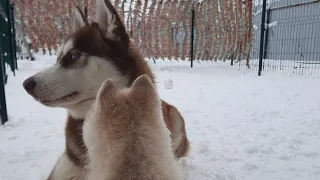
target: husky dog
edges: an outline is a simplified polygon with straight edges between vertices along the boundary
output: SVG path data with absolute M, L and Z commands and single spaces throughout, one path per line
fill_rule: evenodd
M 87 180 L 182 180 L 182 174 L 171 150 L 170 140 L 169 135 L 166 130 L 166 127 L 161 110 L 161 103 L 156 90 L 152 82 L 146 75 L 142 75 L 135 80 L 130 88 L 118 90 L 111 79 L 106 80 L 98 92 L 96 100 L 91 109 L 88 113 L 83 126 L 83 134 L 84 142 L 87 148 L 90 161 L 88 168 Z
M 77 179 L 77 177 L 83 177 L 84 169 L 86 165 L 86 156 L 87 150 L 84 144 L 82 134 L 82 126 L 88 110 L 95 100 L 98 91 L 105 79 L 109 78 L 113 79 L 117 88 L 123 88 L 130 87 L 134 80 L 141 75 L 146 74 L 155 84 L 155 78 L 149 66 L 142 56 L 139 50 L 130 39 L 128 34 L 115 9 L 109 0 L 96 0 L 96 18 L 94 22 L 89 23 L 81 9 L 77 6 L 74 13 L 73 24 L 74 31 L 65 41 L 57 52 L 57 62 L 53 65 L 39 72 L 25 80 L 23 83 L 25 90 L 37 101 L 49 107 L 58 107 L 66 109 L 68 113 L 65 131 L 66 141 L 66 150 L 59 159 L 52 171 L 49 178 L 54 180 Z M 167 127 L 170 132 L 173 152 L 177 158 L 183 157 L 187 155 L 189 148 L 189 142 L 186 135 L 184 119 L 175 107 L 161 100 L 162 111 Z

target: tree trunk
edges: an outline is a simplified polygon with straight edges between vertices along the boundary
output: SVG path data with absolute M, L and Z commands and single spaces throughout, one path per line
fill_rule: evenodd
M 30 46 L 29 46 L 27 41 L 26 38 L 27 33 L 26 30 L 26 25 L 24 21 L 24 17 L 25 13 L 24 8 L 21 8 L 21 7 L 25 7 L 24 1 L 21 1 L 20 8 L 20 16 L 21 26 L 20 25 L 21 29 L 21 35 L 22 41 L 27 51 L 27 56 L 31 58 L 32 57 L 33 57 L 32 55 Z

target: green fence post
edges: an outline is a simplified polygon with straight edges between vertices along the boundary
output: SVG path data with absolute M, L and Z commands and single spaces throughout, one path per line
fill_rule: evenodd
M 195 16 L 194 3 L 191 11 L 191 36 L 190 41 L 191 39 L 190 46 L 191 50 L 190 51 L 191 55 L 190 56 L 191 65 L 191 68 L 193 68 L 194 54 L 194 36 L 195 20 Z
M 4 62 L 1 55 L 2 54 L 1 45 L 0 46 L 0 114 L 1 124 L 3 124 L 7 122 L 8 120 L 7 109 L 6 105 L 5 90 L 4 85 L 5 87 L 6 79 L 6 74 L 5 69 Z M 0 37 L 0 42 L 1 40 L 1 35 Z
M 8 119 L 7 108 L 6 104 L 5 89 L 5 85 L 7 82 L 8 77 L 6 71 L 6 63 L 10 65 L 11 70 L 15 73 L 15 69 L 17 69 L 16 57 L 15 36 L 14 21 L 14 17 L 13 8 L 9 0 L 1 0 L 0 3 L 0 118 L 1 124 L 7 123 Z
M 13 64 L 15 69 L 18 69 L 17 62 L 17 58 L 16 43 L 16 37 L 14 16 L 14 4 L 13 4 L 9 6 L 11 7 L 10 8 L 11 12 L 10 10 L 11 14 L 10 12 L 11 17 L 12 27 L 11 26 L 12 32 L 11 30 L 13 37 L 12 36 L 13 49 Z
M 7 16 L 7 34 L 9 46 L 8 49 L 9 52 L 7 52 L 8 59 L 7 59 L 10 66 L 11 70 L 14 74 L 15 76 L 14 59 L 15 59 L 14 56 L 13 42 L 12 27 L 12 20 L 13 18 L 11 13 L 10 10 L 11 9 L 9 0 L 7 0 L 4 8 L 5 9 L 5 13 Z

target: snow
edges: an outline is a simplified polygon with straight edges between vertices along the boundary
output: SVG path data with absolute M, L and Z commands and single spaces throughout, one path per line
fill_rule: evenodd
M 278 25 L 278 21 L 274 21 L 274 22 L 267 24 L 266 22 L 265 27 L 266 28 L 270 28 L 274 27 Z M 254 30 L 258 30 L 260 28 L 258 26 L 254 24 L 253 27 Z
M 269 24 L 267 24 L 268 28 L 270 28 L 274 27 L 278 25 L 278 21 L 275 21 Z
M 191 154 L 180 162 L 189 180 L 303 180 L 320 180 L 320 98 L 319 94 L 320 82 L 320 76 L 309 76 L 289 75 L 277 72 L 263 73 L 262 77 L 258 77 L 256 72 L 243 73 L 242 71 L 220 69 L 195 63 L 195 68 L 169 66 L 164 68 L 159 64 L 152 66 L 157 77 L 158 87 L 161 98 L 175 105 L 181 112 L 185 119 L 187 132 L 191 143 Z M 8 108 L 10 121 L 5 125 L 0 127 L 0 180 L 37 180 L 44 179 L 49 174 L 57 159 L 64 149 L 64 130 L 66 111 L 59 108 L 47 108 L 34 101 L 23 89 L 21 85 L 24 79 L 54 62 L 54 57 L 37 56 L 38 61 L 19 61 L 20 68 L 15 77 L 10 75 L 6 89 Z M 165 89 L 165 83 L 169 78 L 175 85 L 170 89 Z
M 26 38 L 26 42 L 29 43 L 31 43 L 31 39 L 27 36 L 24 38 Z
M 170 79 L 169 79 L 165 81 L 164 84 L 164 88 L 167 89 L 172 89 L 173 85 L 173 81 Z

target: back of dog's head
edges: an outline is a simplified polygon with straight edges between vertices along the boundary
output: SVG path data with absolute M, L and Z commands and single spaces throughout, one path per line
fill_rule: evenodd
M 117 89 L 113 80 L 109 79 L 105 81 L 99 90 L 96 102 L 95 113 L 98 113 L 98 117 L 102 118 L 110 124 L 115 124 L 128 125 L 128 123 L 132 124 L 139 124 L 138 120 L 139 121 L 152 121 L 153 117 L 161 115 L 161 108 L 160 99 L 158 95 L 157 91 L 149 77 L 146 75 L 142 75 L 135 80 L 130 88 L 125 89 L 121 90 Z
M 132 85 L 128 90 L 123 92 L 125 97 L 129 103 L 132 107 L 137 113 L 146 114 L 149 112 L 153 112 L 154 110 L 158 110 L 160 107 L 160 99 L 158 95 L 157 91 L 154 85 L 150 79 L 147 75 L 142 75 L 135 80 Z

